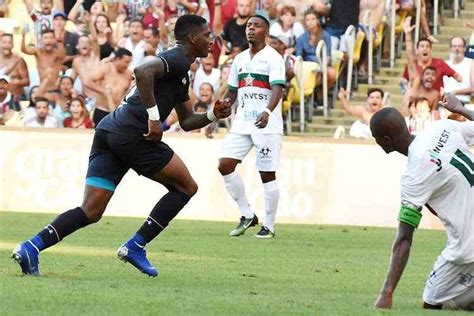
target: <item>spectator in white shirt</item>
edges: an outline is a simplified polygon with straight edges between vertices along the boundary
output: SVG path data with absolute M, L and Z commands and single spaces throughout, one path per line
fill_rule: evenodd
M 214 91 L 218 91 L 220 86 L 220 79 L 221 73 L 220 69 L 214 67 L 214 60 L 212 54 L 210 54 L 205 58 L 201 59 L 200 65 L 196 72 L 193 84 L 193 91 L 196 96 L 200 96 L 200 88 L 202 84 L 206 82 L 212 85 Z
M 34 102 L 35 105 L 36 115 L 32 117 L 24 122 L 24 126 L 29 127 L 39 127 L 56 128 L 60 127 L 59 121 L 52 115 L 49 114 L 49 108 L 48 99 L 41 97 L 37 97 Z

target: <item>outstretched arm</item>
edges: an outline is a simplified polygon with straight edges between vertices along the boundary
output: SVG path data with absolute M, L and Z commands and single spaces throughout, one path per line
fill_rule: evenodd
M 403 222 L 399 223 L 398 231 L 392 250 L 392 257 L 391 255 L 389 270 L 385 282 L 375 305 L 378 308 L 391 308 L 392 306 L 393 293 L 401 277 L 408 260 L 415 227 L 412 226 Z
M 368 111 L 363 107 L 361 106 L 354 106 L 350 104 L 347 98 L 347 93 L 345 89 L 344 88 L 340 88 L 340 90 L 338 94 L 338 97 L 345 111 L 356 117 L 365 121 L 367 118 Z
M 456 98 L 451 94 L 445 94 L 443 102 L 443 106 L 448 110 L 454 113 L 460 114 L 466 118 L 471 121 L 474 121 L 474 111 L 470 110 L 469 110 L 463 106 L 462 102 Z

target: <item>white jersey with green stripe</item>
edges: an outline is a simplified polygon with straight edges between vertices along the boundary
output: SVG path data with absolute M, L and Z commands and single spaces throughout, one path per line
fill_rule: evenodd
M 469 146 L 474 146 L 474 122 L 460 122 L 449 120 L 441 120 L 435 122 L 429 129 L 418 134 L 409 147 L 407 166 L 401 181 L 401 195 L 402 203 L 411 205 L 420 208 L 424 205 L 441 220 L 446 229 L 447 235 L 447 244 L 441 255 L 445 260 L 459 264 L 474 262 L 474 156 L 471 152 Z
M 285 85 L 285 66 L 282 56 L 274 49 L 268 45 L 255 54 L 252 59 L 249 48 L 236 56 L 232 64 L 228 79 L 228 85 L 229 89 L 237 90 L 237 110 L 235 118 L 232 125 L 231 132 L 239 134 L 283 134 L 283 126 L 281 100 L 270 116 L 267 126 L 261 130 L 254 125 L 258 116 L 268 105 L 272 93 L 270 88 L 274 85 Z

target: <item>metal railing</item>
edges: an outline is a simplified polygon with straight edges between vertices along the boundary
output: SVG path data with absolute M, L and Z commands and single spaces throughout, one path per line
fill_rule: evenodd
M 356 36 L 356 30 L 354 26 L 350 25 L 346 30 L 344 36 L 344 38 L 347 42 L 348 57 L 347 76 L 347 82 L 346 91 L 348 91 L 348 95 L 347 97 L 350 101 L 351 90 L 352 84 L 353 62 L 354 48 Z
M 414 42 L 416 46 L 420 36 L 420 28 L 421 10 L 421 0 L 416 0 L 416 12 L 415 29 L 415 33 Z
M 323 101 L 323 113 L 324 117 L 329 115 L 328 99 L 328 84 L 327 67 L 328 63 L 327 48 L 325 43 L 324 40 L 320 40 L 316 48 L 316 55 L 318 59 L 319 57 L 322 74 Z
M 373 55 L 374 33 L 372 10 L 367 10 L 363 18 L 363 20 L 364 24 L 368 26 L 368 32 L 367 36 L 368 46 L 368 84 L 373 84 Z
M 305 111 L 304 84 L 303 63 L 303 59 L 300 55 L 297 58 L 298 71 L 297 72 L 297 81 L 300 91 L 300 132 L 304 133 L 305 125 Z
M 394 0 L 389 0 L 390 2 L 390 54 L 390 66 L 392 69 L 395 65 L 395 52 L 396 32 L 395 33 L 396 26 L 396 10 L 395 5 L 396 1 Z
M 453 10 L 454 18 L 458 18 L 459 16 L 460 5 L 459 4 L 459 0 L 454 0 L 454 5 Z
M 382 103 L 383 108 L 384 107 L 391 107 L 392 105 L 391 98 L 391 94 L 389 92 L 385 92 L 384 95 Z
M 439 4 L 439 0 L 434 0 L 433 9 L 433 34 L 434 36 L 438 35 L 438 14 Z

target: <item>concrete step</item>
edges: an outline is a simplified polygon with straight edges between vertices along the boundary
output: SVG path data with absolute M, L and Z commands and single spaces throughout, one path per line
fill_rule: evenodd
M 471 29 L 463 27 L 451 26 L 442 26 L 440 30 L 440 34 L 444 36 L 462 36 L 466 37 L 471 35 L 472 31 Z M 474 19 L 474 11 L 472 14 L 472 19 Z
M 312 133 L 323 133 L 326 135 L 330 136 L 334 135 L 335 130 L 336 132 L 337 125 L 315 124 L 317 123 L 310 122 L 305 125 L 305 132 Z M 298 130 L 299 131 L 300 126 L 298 122 L 294 123 L 292 123 L 292 129 L 296 131 Z M 352 123 L 347 125 L 343 125 L 346 130 L 350 130 Z
M 385 92 L 389 92 L 392 95 L 396 95 L 401 94 L 401 89 L 399 85 L 397 84 L 376 85 L 375 85 L 361 84 L 359 84 L 358 89 L 358 93 L 366 94 L 369 88 L 379 88 L 385 91 Z
M 467 21 L 469 21 L 469 19 L 455 19 L 451 17 L 452 18 L 445 18 L 444 21 L 444 26 L 447 27 L 457 27 L 464 28 L 464 23 Z
M 350 126 L 356 119 L 357 118 L 351 116 L 339 117 L 326 117 L 314 116 L 313 119 L 311 123 L 314 124 L 322 124 L 330 126 L 337 126 L 341 125 L 345 126 L 349 125 Z
M 318 138 L 333 138 L 334 133 L 328 132 L 319 132 L 315 133 L 305 132 L 303 133 L 299 132 L 299 125 L 297 129 L 292 130 L 298 132 L 293 132 L 289 135 L 299 137 Z
M 398 77 L 402 76 L 404 69 L 404 67 L 395 67 L 393 68 L 382 68 L 380 71 L 380 76 L 387 77 L 394 77 L 398 76 Z

